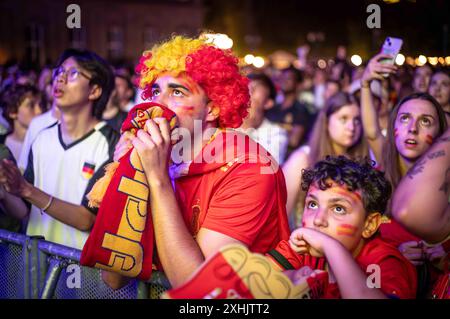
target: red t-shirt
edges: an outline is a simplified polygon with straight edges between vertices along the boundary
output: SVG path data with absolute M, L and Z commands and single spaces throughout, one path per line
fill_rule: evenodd
M 399 245 L 405 242 L 412 241 L 421 241 L 421 238 L 418 237 L 409 232 L 409 231 L 394 219 L 387 218 L 383 217 L 383 221 L 379 228 L 380 236 L 383 240 L 389 243 L 398 248 Z
M 288 239 L 290 234 L 285 207 L 286 201 L 286 188 L 283 174 L 281 169 L 271 157 L 263 154 L 265 150 L 261 148 L 258 153 L 257 146 L 262 147 L 247 136 L 237 132 L 221 132 L 208 145 L 203 148 L 201 155 L 210 161 L 196 159 L 189 167 L 188 175 L 176 179 L 175 184 L 176 194 L 186 225 L 194 237 L 201 228 L 213 230 L 236 239 L 247 245 L 252 252 L 264 253 L 275 247 L 280 240 Z
M 355 259 L 363 271 L 366 272 L 369 265 L 374 264 L 380 266 L 380 283 L 382 292 L 390 297 L 399 298 L 415 298 L 417 287 L 417 276 L 416 271 L 413 265 L 401 255 L 399 251 L 393 246 L 376 237 L 365 244 L 361 251 Z M 298 269 L 304 266 L 308 266 L 315 269 L 325 270 L 325 260 L 322 258 L 318 258 L 305 254 L 298 254 L 291 249 L 287 241 L 281 241 L 275 249 L 277 256 L 270 252 L 269 255 L 281 268 L 286 269 L 286 260 L 294 269 Z M 341 298 L 336 284 L 329 284 L 325 291 L 324 298 Z M 285 259 L 275 258 L 280 255 Z M 373 272 L 370 270 L 368 276 Z
M 414 241 L 418 242 L 423 240 L 421 238 L 411 233 L 402 225 L 394 219 L 384 219 L 383 223 L 380 226 L 380 235 L 382 239 L 393 245 L 398 248 L 400 244 L 410 241 Z M 433 264 L 428 261 L 426 261 L 432 267 L 427 267 L 430 272 L 430 283 L 424 282 L 430 285 L 427 289 L 433 289 L 430 287 L 434 287 L 437 281 L 442 277 L 449 276 L 449 271 L 448 267 L 449 261 L 448 254 L 450 250 L 450 240 L 447 240 L 441 244 L 443 248 L 447 254 L 447 258 L 444 262 L 444 269 L 439 269 Z

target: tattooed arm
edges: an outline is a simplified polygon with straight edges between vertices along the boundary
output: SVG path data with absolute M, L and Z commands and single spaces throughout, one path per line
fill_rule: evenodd
M 395 192 L 393 199 L 392 210 L 393 216 L 408 229 L 415 234 L 421 237 L 426 241 L 430 243 L 435 243 L 444 240 L 450 233 L 450 207 L 448 201 L 450 193 L 450 129 L 448 129 L 430 148 L 416 163 L 402 180 Z

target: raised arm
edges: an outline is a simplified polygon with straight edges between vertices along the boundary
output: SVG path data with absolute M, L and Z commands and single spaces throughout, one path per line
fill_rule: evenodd
M 77 205 L 55 198 L 30 184 L 21 174 L 18 168 L 10 161 L 5 160 L 1 163 L 0 174 L 0 181 L 8 193 L 3 200 L 6 209 L 10 211 L 15 217 L 23 218 L 27 216 L 29 212 L 25 205 L 20 198 L 24 199 L 33 205 L 40 208 L 46 208 L 45 213 L 62 222 L 83 231 L 87 231 L 91 229 L 95 219 L 95 215 L 82 205 Z
M 390 74 L 395 73 L 397 68 L 394 66 L 380 63 L 381 59 L 389 58 L 390 56 L 383 54 L 378 54 L 370 60 L 365 70 L 361 79 L 361 109 L 364 132 L 370 147 L 374 153 L 377 162 L 382 164 L 382 148 L 384 140 L 379 124 L 377 111 L 374 106 L 371 93 L 370 86 L 371 81 L 375 79 L 384 80 L 382 73 L 386 73 Z
M 385 294 L 379 289 L 369 288 L 367 284 L 367 277 L 348 250 L 339 242 L 333 238 L 317 230 L 309 228 L 299 228 L 292 233 L 290 239 L 290 245 L 297 253 L 308 253 L 311 248 L 316 252 L 324 256 L 329 264 L 332 274 L 338 285 L 342 299 L 386 299 Z
M 132 139 L 132 144 L 139 154 L 148 182 L 150 193 L 150 202 L 155 234 L 155 238 L 158 255 L 166 275 L 174 288 L 184 283 L 204 261 L 209 255 L 214 253 L 224 245 L 238 242 L 237 240 L 217 232 L 205 230 L 198 233 L 195 240 L 186 225 L 175 195 L 171 180 L 168 174 L 168 161 L 170 150 L 170 131 L 168 122 L 164 119 L 147 120 L 148 133 L 140 129 L 136 137 Z
M 402 179 L 393 196 L 392 213 L 395 219 L 401 223 L 409 230 L 413 233 L 419 236 L 429 243 L 436 243 L 441 241 L 450 235 L 450 210 L 448 201 L 450 193 L 449 182 L 450 184 L 450 129 L 447 130 L 416 163 L 408 172 L 406 176 Z

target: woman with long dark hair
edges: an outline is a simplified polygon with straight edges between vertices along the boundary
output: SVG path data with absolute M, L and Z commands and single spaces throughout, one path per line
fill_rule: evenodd
M 300 204 L 302 201 L 300 186 L 302 169 L 312 166 L 327 155 L 337 156 L 344 155 L 350 158 L 363 157 L 368 155 L 368 148 L 362 132 L 361 117 L 360 107 L 356 99 L 352 96 L 341 92 L 334 95 L 327 100 L 325 106 L 319 114 L 310 137 L 308 144 L 299 148 L 288 158 L 283 167 L 283 172 L 285 176 L 287 189 L 287 211 L 290 216 L 291 222 L 293 218 L 296 225 L 298 220 L 303 209 Z
M 391 112 L 386 139 L 381 133 L 378 123 L 377 114 L 373 105 L 369 86 L 372 79 L 383 79 L 386 74 L 394 74 L 397 67 L 380 63 L 386 55 L 379 54 L 372 59 L 366 68 L 361 81 L 361 106 L 364 131 L 370 147 L 380 168 L 384 170 L 395 191 L 402 178 L 418 169 L 415 165 L 421 157 L 447 129 L 447 123 L 444 110 L 437 100 L 427 93 L 414 93 L 402 99 Z M 387 217 L 379 229 L 382 237 L 397 247 L 414 265 L 419 266 L 418 270 L 420 276 L 428 272 L 423 265 L 433 262 L 437 259 L 445 256 L 445 252 L 442 248 L 439 254 L 428 254 L 429 248 L 419 236 L 408 231 L 391 217 L 391 210 L 389 206 L 387 213 Z M 419 280 L 419 294 L 426 291 L 429 280 Z

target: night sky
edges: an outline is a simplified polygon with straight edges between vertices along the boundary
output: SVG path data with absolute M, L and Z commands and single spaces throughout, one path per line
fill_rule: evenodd
M 257 53 L 266 54 L 278 49 L 284 49 L 295 53 L 295 49 L 298 45 L 307 43 L 307 33 L 312 31 L 324 33 L 324 41 L 320 42 L 310 43 L 312 48 L 311 54 L 333 56 L 338 44 L 346 44 L 351 52 L 357 52 L 363 56 L 371 55 L 379 49 L 386 36 L 400 37 L 404 39 L 404 45 L 402 51 L 407 55 L 447 56 L 450 52 L 449 39 L 450 17 L 450 1 L 438 0 L 421 0 L 413 1 L 401 0 L 397 3 L 386 3 L 382 1 L 347 0 L 343 1 L 259 0 L 232 0 L 228 1 L 212 0 L 204 0 L 206 8 L 205 25 L 218 32 L 228 33 L 235 41 L 235 49 L 239 51 L 251 50 Z M 369 29 L 366 25 L 366 20 L 370 13 L 366 13 L 366 8 L 371 2 L 381 6 L 381 29 Z M 247 34 L 256 36 L 256 41 L 245 41 Z

